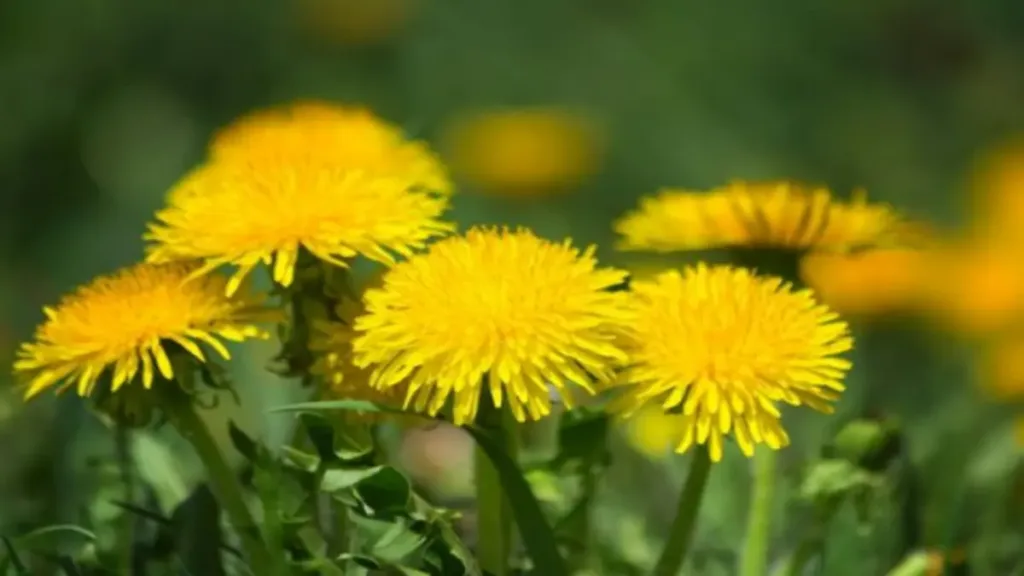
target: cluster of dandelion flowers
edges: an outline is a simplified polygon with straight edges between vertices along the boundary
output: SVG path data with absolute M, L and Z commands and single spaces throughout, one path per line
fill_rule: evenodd
M 808 187 L 786 182 L 738 182 L 705 192 L 667 189 L 654 196 L 642 199 L 638 210 L 628 214 L 615 223 L 615 231 L 623 237 L 619 245 L 622 250 L 643 250 L 663 252 L 733 246 L 804 249 L 843 250 L 898 241 L 904 226 L 897 214 L 887 205 L 868 203 L 864 194 L 858 191 L 850 202 L 835 199 L 828 189 Z
M 201 260 L 204 271 L 228 264 L 237 268 L 227 288 L 230 295 L 251 270 L 260 264 L 271 265 L 273 280 L 286 287 L 291 284 L 301 248 L 324 261 L 341 266 L 357 255 L 391 265 L 395 254 L 406 256 L 423 247 L 429 239 L 452 232 L 453 225 L 438 219 L 448 206 L 447 197 L 412 189 L 409 180 L 393 177 L 382 177 L 363 170 L 349 170 L 325 159 L 297 167 L 288 161 L 270 159 L 256 166 L 230 161 L 211 162 L 190 173 L 181 183 L 181 187 L 169 195 L 167 207 L 158 211 L 145 236 L 148 242 L 147 260 L 154 262 Z
M 567 404 L 572 404 L 572 384 L 592 393 L 595 385 L 611 383 L 615 368 L 627 359 L 618 345 L 627 313 L 625 293 L 607 290 L 625 280 L 625 271 L 598 267 L 592 247 L 580 252 L 568 240 L 558 244 L 538 237 L 528 230 L 473 228 L 464 236 L 449 237 L 434 244 L 429 251 L 398 264 L 388 271 L 380 288 L 368 290 L 363 297 L 367 312 L 355 320 L 354 365 L 372 368 L 371 385 L 381 388 L 400 386 L 406 389 L 406 404 L 435 416 L 451 397 L 454 421 L 458 426 L 474 420 L 485 382 L 495 406 L 507 405 L 517 420 L 538 419 L 550 413 L 552 386 Z
M 310 348 L 317 355 L 312 371 L 324 379 L 324 396 L 334 399 L 367 401 L 385 407 L 399 409 L 403 407 L 406 394 L 401 387 L 377 388 L 370 385 L 371 369 L 356 367 L 352 361 L 352 342 L 356 334 L 353 327 L 354 319 L 363 311 L 361 305 L 346 297 L 336 307 L 337 320 L 322 320 L 314 323 L 310 344 Z M 353 411 L 349 413 L 356 421 L 373 424 L 385 418 L 382 413 Z
M 670 270 L 650 280 L 632 284 L 632 321 L 626 347 L 633 363 L 622 373 L 623 393 L 615 407 L 628 415 L 652 403 L 679 416 L 683 432 L 675 451 L 684 452 L 694 444 L 707 445 L 712 461 L 721 460 L 725 435 L 732 435 L 744 454 L 751 456 L 757 443 L 777 450 L 790 442 L 781 422 L 780 403 L 807 406 L 827 413 L 844 388 L 843 379 L 852 364 L 840 356 L 854 345 L 847 324 L 806 290 L 795 291 L 780 278 L 757 276 L 743 268 L 699 265 L 682 271 Z
M 338 169 L 365 171 L 374 176 L 404 179 L 413 187 L 445 195 L 454 190 L 446 168 L 439 158 L 425 143 L 406 139 L 400 130 L 363 107 L 338 105 L 316 101 L 307 101 L 256 112 L 243 117 L 216 134 L 210 145 L 210 156 L 213 161 L 241 161 L 257 168 L 267 161 L 287 162 L 296 170 L 304 170 L 304 165 L 328 163 Z
M 46 319 L 37 329 L 34 340 L 20 346 L 13 370 L 27 380 L 26 399 L 52 387 L 61 391 L 73 386 L 81 396 L 88 396 L 102 378 L 109 378 L 110 389 L 115 392 L 140 377 L 144 388 L 150 388 L 158 375 L 166 380 L 175 377 L 167 347 L 179 347 L 199 361 L 205 361 L 204 345 L 226 359 L 230 355 L 223 341 L 241 341 L 269 336 L 258 324 L 276 319 L 274 310 L 265 306 L 265 296 L 241 289 L 231 298 L 225 296 L 226 279 L 216 274 L 190 279 L 197 268 L 187 264 L 152 264 L 142 263 L 99 278 L 64 297 L 55 307 L 44 309 Z

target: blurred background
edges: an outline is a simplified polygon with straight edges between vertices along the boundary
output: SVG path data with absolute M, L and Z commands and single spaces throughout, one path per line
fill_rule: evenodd
M 902 0 L 748 2 L 671 0 L 211 0 L 207 2 L 103 0 L 8 0 L 0 4 L 0 354 L 6 363 L 42 316 L 40 309 L 74 286 L 141 257 L 143 228 L 170 185 L 201 158 L 210 133 L 248 110 L 303 98 L 366 105 L 416 138 L 429 141 L 450 164 L 459 186 L 452 217 L 461 223 L 528 224 L 544 236 L 598 244 L 604 261 L 639 271 L 695 259 L 616 254 L 610 222 L 661 186 L 707 188 L 734 179 L 784 178 L 827 184 L 841 196 L 857 186 L 931 227 L 955 235 L 964 226 L 985 158 L 1000 158 L 996 170 L 1022 166 L 1024 157 L 1002 153 L 1024 128 L 1024 10 L 1016 0 L 949 2 Z M 864 416 L 899 423 L 908 460 L 923 480 L 917 505 L 925 521 L 914 547 L 939 550 L 962 545 L 987 547 L 993 557 L 1021 557 L 1024 541 L 1006 514 L 1023 509 L 1024 490 L 1014 486 L 1020 456 L 1005 409 L 978 388 L 976 346 L 955 335 L 889 319 L 853 319 L 860 340 L 849 388 L 835 417 L 796 414 L 789 425 L 795 444 L 782 454 L 780 510 L 793 508 L 802 472 L 843 421 Z M 46 399 L 25 406 L 9 386 L 0 389 L 0 535 L 58 521 L 86 524 L 102 532 L 121 511 L 107 503 L 121 487 L 111 432 L 74 398 Z M 647 420 L 616 432 L 597 523 L 600 541 L 625 564 L 648 566 L 658 551 L 685 466 L 664 451 L 663 425 Z M 698 557 L 708 561 L 707 574 L 729 574 L 749 506 L 749 462 L 731 457 L 716 469 L 698 536 Z M 438 499 L 458 505 L 470 495 L 469 444 L 456 430 L 403 431 L 398 458 Z M 275 347 L 249 347 L 231 366 L 244 399 L 241 407 L 225 401 L 210 418 L 236 421 L 271 444 L 288 437 L 290 420 L 267 417 L 266 407 L 295 399 L 296 389 L 263 370 Z M 198 482 L 198 470 L 172 436 L 146 432 L 130 442 L 138 472 L 164 511 L 172 510 Z M 832 526 L 841 544 L 830 547 L 828 574 L 843 574 L 841 566 L 877 556 L 872 575 L 891 565 L 890 537 L 850 512 Z M 780 514 L 772 554 L 780 557 L 802 537 L 803 515 Z M 1024 175 L 1003 187 L 1024 196 Z

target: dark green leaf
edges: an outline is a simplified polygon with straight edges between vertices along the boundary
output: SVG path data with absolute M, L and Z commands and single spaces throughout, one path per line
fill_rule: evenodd
M 357 493 L 362 501 L 377 514 L 402 514 L 408 509 L 411 496 L 411 487 L 406 477 L 392 467 L 382 467 L 377 473 L 360 482 L 356 488 Z
M 519 467 L 487 433 L 474 427 L 466 427 L 468 431 L 491 461 L 500 478 L 502 487 L 510 502 L 517 525 L 525 547 L 534 564 L 537 573 L 552 576 L 568 575 L 568 570 L 558 549 L 555 534 L 545 518 L 541 509 Z
M 229 436 L 233 445 L 238 452 L 249 461 L 255 463 L 259 460 L 260 453 L 259 446 L 255 441 L 231 421 L 229 424 Z
M 335 457 L 334 450 L 334 431 L 331 425 L 323 418 L 315 414 L 310 413 L 300 414 L 300 423 L 311 443 L 323 462 L 331 461 Z

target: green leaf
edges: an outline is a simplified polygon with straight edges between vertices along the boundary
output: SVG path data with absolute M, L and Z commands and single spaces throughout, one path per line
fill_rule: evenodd
M 259 445 L 232 421 L 229 421 L 229 436 L 233 445 L 238 452 L 250 462 L 256 463 L 260 457 Z
M 377 473 L 358 484 L 356 490 L 361 500 L 377 514 L 404 514 L 408 510 L 412 492 L 408 479 L 393 467 L 384 466 Z
M 471 435 L 491 461 L 500 478 L 501 485 L 510 503 L 524 545 L 534 564 L 537 573 L 553 576 L 569 575 L 568 570 L 557 546 L 556 536 L 544 516 L 540 506 L 518 466 L 494 440 L 485 432 L 474 427 L 466 427 L 467 432 Z
M 375 466 L 370 468 L 352 469 L 339 468 L 325 471 L 321 480 L 320 489 L 326 493 L 331 493 L 351 488 L 363 481 L 374 476 L 384 469 L 384 466 Z
M 408 413 L 412 413 L 366 401 L 356 400 L 333 400 L 329 401 L 319 401 L 298 403 L 280 406 L 272 408 L 268 412 L 272 413 L 289 412 L 306 412 L 329 411 L 335 410 L 344 411 L 355 411 L 371 413 L 394 413 L 399 414 Z
M 16 539 L 17 543 L 22 546 L 33 546 L 48 545 L 51 538 L 71 534 L 76 535 L 90 542 L 96 541 L 97 537 L 94 533 L 86 529 L 76 525 L 66 524 L 60 524 L 43 527 L 32 531 L 21 536 Z

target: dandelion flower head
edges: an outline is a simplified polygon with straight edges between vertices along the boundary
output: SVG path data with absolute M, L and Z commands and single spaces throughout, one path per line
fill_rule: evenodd
M 617 344 L 625 314 L 625 293 L 607 290 L 625 280 L 626 272 L 597 266 L 593 246 L 581 252 L 567 242 L 549 242 L 526 230 L 474 228 L 464 236 L 446 238 L 434 244 L 428 252 L 396 265 L 384 276 L 382 288 L 368 290 L 364 297 L 367 312 L 356 320 L 357 336 L 353 344 L 356 366 L 373 366 L 372 385 L 379 387 L 407 386 L 407 402 L 433 415 L 439 412 L 450 396 L 453 400 L 453 418 L 458 426 L 474 420 L 485 380 L 495 407 L 506 401 L 517 420 L 538 419 L 551 412 L 550 385 L 568 405 L 572 400 L 570 383 L 592 392 L 594 384 L 611 382 L 615 367 L 627 359 Z
M 140 375 L 143 386 L 149 389 L 157 375 L 170 380 L 174 375 L 166 345 L 176 345 L 202 362 L 206 357 L 200 345 L 205 345 L 226 359 L 230 356 L 224 342 L 269 337 L 258 323 L 274 319 L 277 313 L 264 306 L 265 297 L 241 289 L 231 298 L 224 296 L 226 279 L 213 274 L 186 282 L 195 270 L 194 266 L 179 263 L 159 265 L 143 263 L 98 278 L 62 299 L 55 307 L 44 309 L 46 319 L 37 329 L 34 340 L 21 346 L 14 367 L 15 372 L 28 380 L 27 399 L 52 386 L 61 391 L 73 385 L 81 396 L 89 395 L 103 375 L 109 375 L 111 390 L 116 391 Z
M 896 241 L 903 227 L 895 212 L 886 205 L 869 203 L 861 191 L 849 202 L 834 198 L 829 190 L 784 182 L 748 182 L 738 181 L 706 192 L 666 189 L 652 197 L 642 199 L 638 210 L 627 215 L 615 223 L 615 231 L 622 236 L 620 249 L 663 252 L 706 249 L 729 246 L 832 250 L 845 250 Z
M 394 263 L 394 255 L 409 255 L 432 238 L 450 233 L 454 226 L 438 219 L 448 206 L 448 198 L 411 189 L 409 179 L 376 176 L 369 172 L 349 169 L 324 158 L 323 162 L 306 164 L 298 169 L 289 162 L 272 160 L 253 165 L 230 161 L 216 161 L 205 164 L 184 178 L 178 190 L 169 195 L 167 206 L 159 211 L 144 236 L 149 243 L 146 258 L 154 263 L 197 259 L 204 264 L 201 273 L 227 264 L 237 268 L 227 287 L 230 295 L 251 270 L 260 264 L 271 265 L 273 279 L 283 286 L 291 285 L 301 248 L 322 260 L 343 267 L 352 257 L 361 256 L 387 264 Z
M 751 456 L 757 443 L 777 450 L 790 442 L 781 422 L 779 404 L 802 405 L 827 413 L 844 388 L 843 379 L 852 364 L 839 356 L 853 347 L 847 324 L 806 290 L 795 291 L 779 278 L 757 276 L 745 269 L 701 264 L 681 271 L 668 271 L 649 281 L 637 281 L 632 285 L 634 317 L 627 348 L 633 363 L 623 374 L 624 391 L 615 408 L 629 414 L 653 402 L 679 419 L 683 432 L 676 445 L 676 452 L 684 452 L 694 444 L 706 445 L 714 462 L 723 458 L 723 438 L 731 433 L 744 454 Z
M 215 135 L 210 145 L 209 155 L 214 161 L 237 160 L 257 166 L 266 161 L 287 162 L 296 171 L 304 169 L 305 164 L 319 165 L 326 163 L 340 169 L 365 171 L 375 176 L 403 179 L 418 189 L 448 195 L 453 189 L 446 168 L 439 158 L 425 143 L 406 139 L 399 128 L 378 117 L 364 107 L 339 105 L 317 101 L 306 101 L 262 110 L 244 116 Z

